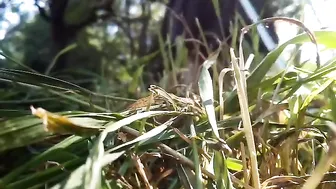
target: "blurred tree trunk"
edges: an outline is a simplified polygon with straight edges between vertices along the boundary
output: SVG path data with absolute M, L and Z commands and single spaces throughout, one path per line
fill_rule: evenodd
M 48 5 L 49 15 L 44 7 L 39 6 L 39 0 L 36 0 L 35 3 L 38 6 L 40 14 L 44 19 L 50 23 L 51 27 L 51 32 L 54 46 L 53 47 L 55 55 L 60 51 L 76 40 L 76 36 L 80 30 L 102 18 L 106 18 L 113 15 L 112 6 L 114 0 L 94 1 L 80 0 L 50 0 Z M 59 57 L 55 65 L 54 70 L 61 70 L 67 67 L 67 58 L 65 53 L 60 57 Z M 106 14 L 99 18 L 96 13 L 97 10 L 104 10 Z

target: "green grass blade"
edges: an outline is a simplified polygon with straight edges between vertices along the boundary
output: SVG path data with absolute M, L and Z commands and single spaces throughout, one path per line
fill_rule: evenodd
M 247 79 L 247 83 L 248 91 L 258 88 L 260 84 L 265 77 L 267 73 L 273 65 L 283 51 L 288 45 L 295 44 L 300 44 L 305 42 L 309 42 L 310 40 L 309 36 L 305 34 L 301 34 L 279 46 L 275 49 L 268 53 L 267 55 L 258 65 L 251 73 L 251 74 Z M 328 49 L 336 49 L 336 31 L 315 31 L 314 33 L 318 44 L 324 45 Z M 237 92 L 235 89 L 230 95 L 227 99 L 227 103 L 225 105 L 225 109 L 230 113 L 236 112 L 238 109 Z M 249 96 L 256 97 L 257 90 L 252 93 L 248 92 Z
M 237 159 L 231 158 L 227 158 L 226 161 L 227 168 L 234 171 L 242 171 L 243 168 L 242 161 Z
M 173 122 L 177 117 L 173 117 L 166 122 L 159 126 L 145 133 L 144 133 L 140 136 L 132 140 L 108 150 L 108 152 L 113 152 L 119 149 L 126 147 L 139 142 L 139 143 L 146 142 L 147 140 L 152 138 L 166 130 Z M 156 141 L 151 141 L 154 142 L 158 142 Z M 130 149 L 131 147 L 127 148 Z
M 196 139 L 195 139 L 197 136 L 194 124 L 192 119 L 190 118 L 189 117 L 190 126 L 190 130 L 191 136 L 193 157 L 195 166 L 196 184 L 196 188 L 199 189 L 205 188 L 203 186 L 203 181 L 202 177 L 201 166 L 199 158 L 200 157 L 198 152 L 198 148 L 199 148 L 196 142 Z
M 212 56 L 211 56 L 204 62 L 202 67 L 198 84 L 199 84 L 199 91 L 202 101 L 203 105 L 205 108 L 208 118 L 210 124 L 213 132 L 216 138 L 220 140 L 219 132 L 218 131 L 215 112 L 214 103 L 214 90 L 212 84 L 212 80 L 210 74 L 208 70 L 216 61 L 218 56 L 219 51 L 218 51 Z
M 29 169 L 31 169 L 38 166 L 47 161 L 53 156 L 58 153 L 59 149 L 65 149 L 70 146 L 79 142 L 83 141 L 83 138 L 75 136 L 71 136 L 57 144 L 52 147 L 44 152 L 36 156 L 35 157 L 24 164 L 13 170 L 5 176 L 0 180 L 0 185 L 6 186 L 8 184 L 14 181 L 17 181 L 19 176 L 23 173 Z
M 215 151 L 214 154 L 214 160 L 213 167 L 216 178 L 216 188 L 225 189 L 232 189 L 234 188 L 232 184 L 232 183 L 227 166 L 227 162 L 223 152 L 219 151 Z

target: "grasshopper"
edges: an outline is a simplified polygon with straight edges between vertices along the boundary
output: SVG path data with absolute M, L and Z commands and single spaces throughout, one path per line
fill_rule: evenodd
M 132 104 L 128 107 L 128 112 L 138 111 L 143 111 L 151 109 L 155 109 L 172 107 L 175 111 L 186 112 L 188 111 L 197 114 L 203 114 L 204 110 L 197 99 L 179 97 L 171 93 L 166 92 L 165 90 L 155 85 L 150 85 L 149 90 L 152 94 L 150 96 L 139 99 L 138 101 Z
M 171 93 L 166 92 L 165 90 L 155 85 L 150 85 L 149 91 L 150 91 L 155 95 L 160 98 L 173 107 L 175 111 L 182 111 L 180 112 L 188 111 L 192 111 L 197 114 L 203 114 L 204 112 L 201 105 L 200 104 L 196 99 L 180 97 L 175 95 Z

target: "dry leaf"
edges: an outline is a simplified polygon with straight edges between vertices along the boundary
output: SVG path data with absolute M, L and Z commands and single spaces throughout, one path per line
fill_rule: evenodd
M 30 108 L 32 112 L 32 114 L 42 119 L 44 126 L 45 131 L 50 132 L 56 134 L 73 134 L 83 136 L 88 136 L 93 135 L 99 132 L 102 129 L 99 127 L 95 127 L 83 125 L 75 123 L 70 119 L 64 116 L 62 116 L 49 112 L 42 108 L 39 108 L 35 109 L 32 105 Z

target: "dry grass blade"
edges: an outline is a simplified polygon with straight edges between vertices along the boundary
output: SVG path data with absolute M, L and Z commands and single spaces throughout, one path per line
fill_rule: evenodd
M 257 155 L 255 147 L 254 137 L 252 129 L 251 121 L 249 113 L 248 106 L 246 86 L 246 81 L 245 74 L 241 72 L 243 72 L 244 64 L 244 60 L 241 52 L 238 53 L 241 55 L 238 60 L 234 54 L 234 50 L 232 48 L 230 49 L 231 59 L 232 63 L 234 72 L 234 76 L 236 83 L 238 96 L 242 119 L 243 121 L 244 131 L 246 138 L 250 156 L 251 164 L 251 171 L 253 183 L 254 188 L 260 188 L 260 183 L 258 167 Z
M 134 163 L 137 170 L 141 177 L 144 182 L 146 189 L 153 189 L 153 187 L 149 182 L 148 176 L 147 176 L 145 171 L 144 170 L 144 166 L 139 157 L 133 153 L 132 155 L 131 153 L 131 157 Z
M 160 143 L 156 146 L 162 150 L 162 152 L 169 154 L 177 160 L 193 169 L 195 166 L 194 162 L 193 162 L 189 159 L 180 153 L 166 145 L 161 143 Z M 138 137 L 141 136 L 141 133 L 136 130 L 126 126 L 123 127 L 119 129 L 122 131 Z M 203 168 L 201 168 L 203 174 L 208 177 L 212 179 L 214 179 L 214 175 L 205 169 Z
M 37 108 L 36 110 L 33 106 L 29 107 L 31 108 L 32 114 L 42 119 L 43 120 L 44 128 L 46 132 L 50 132 L 54 134 L 74 134 L 82 136 L 91 136 L 95 134 L 96 134 L 104 128 L 102 127 L 104 123 L 100 123 L 101 125 L 99 126 L 99 120 L 97 120 L 91 119 L 90 122 L 88 117 L 86 120 L 86 124 L 88 125 L 80 124 L 76 123 L 76 119 L 71 119 L 64 116 L 61 116 L 47 111 L 42 108 Z M 98 126 L 94 127 L 93 124 L 97 125 L 98 123 Z M 81 121 L 77 119 L 77 122 Z M 80 122 L 83 123 L 83 121 Z
M 249 183 L 250 181 L 250 176 L 249 171 L 247 165 L 247 157 L 246 155 L 244 143 L 241 142 L 240 145 L 242 155 L 241 155 L 243 166 L 244 182 L 245 183 Z

